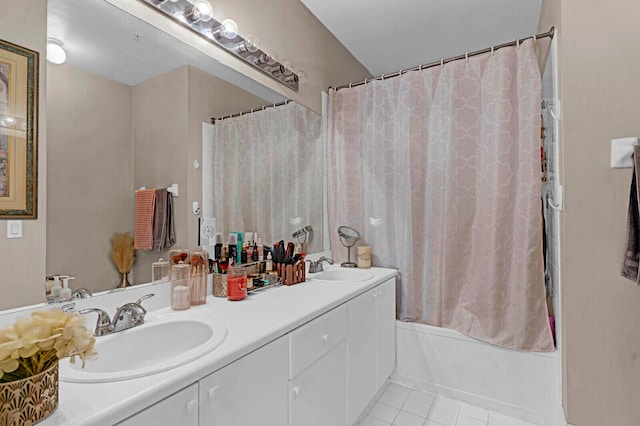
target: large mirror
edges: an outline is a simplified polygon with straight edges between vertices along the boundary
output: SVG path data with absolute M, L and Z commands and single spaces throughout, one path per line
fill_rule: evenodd
M 135 220 L 135 190 L 140 187 L 157 188 L 178 184 L 179 194 L 174 199 L 174 219 L 177 241 L 175 247 L 193 248 L 198 245 L 198 220 L 202 213 L 193 214 L 193 202 L 202 202 L 202 163 L 202 124 L 210 119 L 253 109 L 285 100 L 281 95 L 241 75 L 179 41 L 102 0 L 48 0 L 48 36 L 62 41 L 69 57 L 63 65 L 48 65 L 47 88 L 47 273 L 75 276 L 72 288 L 82 287 L 94 292 L 112 289 L 118 284 L 120 277 L 109 256 L 113 233 L 133 232 Z M 138 250 L 129 281 L 135 283 L 150 282 L 152 263 L 167 253 Z M 308 168 L 319 172 L 315 177 L 307 173 L 304 178 L 322 182 L 322 155 L 313 157 L 318 163 Z M 313 226 L 321 250 L 322 216 L 316 223 L 299 223 Z M 262 206 L 255 206 L 266 215 L 298 215 L 296 212 L 274 211 Z M 321 138 L 316 138 L 304 143 L 321 143 Z M 291 235 L 280 235 L 281 239 L 291 239 Z M 214 184 L 227 187 L 227 181 Z

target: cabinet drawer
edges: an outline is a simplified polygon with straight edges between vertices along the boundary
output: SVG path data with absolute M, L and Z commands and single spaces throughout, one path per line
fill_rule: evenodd
M 347 330 L 347 313 L 346 306 L 342 305 L 313 320 L 290 333 L 290 373 L 289 378 L 292 379 L 305 370 L 311 365 L 331 350 L 335 346 L 346 338 Z

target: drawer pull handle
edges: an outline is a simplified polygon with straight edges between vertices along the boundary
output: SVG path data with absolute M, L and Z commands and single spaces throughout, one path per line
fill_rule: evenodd
M 301 387 L 302 386 L 298 385 L 293 388 L 293 390 L 294 396 L 298 396 L 300 392 Z
M 195 411 L 196 410 L 198 405 L 198 401 L 196 400 L 190 400 L 185 404 L 187 412 L 191 413 Z
M 327 343 L 328 341 L 329 336 L 328 334 L 324 334 L 323 336 L 322 334 L 322 339 L 324 343 Z
M 213 399 L 218 388 L 218 386 L 214 386 L 214 387 L 209 388 L 207 392 L 210 399 Z

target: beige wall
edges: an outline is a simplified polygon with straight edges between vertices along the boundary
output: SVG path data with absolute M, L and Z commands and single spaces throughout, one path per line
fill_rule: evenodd
M 133 211 L 134 205 L 133 182 L 132 97 L 132 87 L 78 69 L 69 65 L 54 65 L 48 64 L 48 120 L 47 124 L 48 150 L 47 190 L 49 202 L 47 213 L 47 274 L 63 274 L 77 277 L 70 286 L 74 288 L 84 287 L 93 292 L 115 287 L 118 283 L 119 275 L 109 256 L 111 248 L 110 239 L 114 233 L 132 232 L 133 226 Z
M 175 226 L 177 241 L 174 248 L 197 248 L 197 216 L 192 213 L 192 201 L 198 201 L 201 205 L 202 183 L 201 168 L 195 171 L 193 164 L 195 159 L 202 164 L 202 122 L 208 122 L 212 118 L 264 105 L 264 101 L 192 66 L 184 66 L 134 87 L 134 138 L 135 142 L 134 159 L 135 166 L 134 181 L 135 188 L 142 186 L 149 188 L 168 186 L 173 183 L 179 183 L 179 196 L 174 198 Z M 168 258 L 166 253 L 138 251 L 135 266 L 135 282 L 148 282 L 151 278 L 151 263 L 161 257 Z
M 0 39 L 40 52 L 38 139 L 38 181 L 37 220 L 23 220 L 23 239 L 6 239 L 6 220 L 0 220 L 0 303 L 0 310 L 33 303 L 44 299 L 43 288 L 45 269 L 46 246 L 45 241 L 47 208 L 46 175 L 47 146 L 45 129 L 46 123 L 46 62 L 44 53 L 46 41 L 46 0 L 3 0 L 0 18 Z
M 628 204 L 631 169 L 610 169 L 609 164 L 611 138 L 640 135 L 640 58 L 638 54 L 640 3 L 635 0 L 608 2 L 593 0 L 545 0 L 545 7 L 558 29 L 560 99 L 562 103 L 561 137 L 562 155 L 562 179 L 565 190 L 565 206 L 562 216 L 562 316 L 565 407 L 569 423 L 579 426 L 620 425 L 638 424 L 640 408 L 636 398 L 640 392 L 640 286 L 619 276 L 626 238 L 626 216 Z

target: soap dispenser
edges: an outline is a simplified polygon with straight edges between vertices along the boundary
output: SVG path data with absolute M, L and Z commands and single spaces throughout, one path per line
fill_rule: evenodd
M 51 289 L 51 297 L 53 300 L 57 300 L 60 298 L 61 288 L 62 290 L 60 283 L 60 276 L 55 275 L 57 276 L 54 276 L 54 283 Z
M 59 296 L 60 300 L 66 301 L 71 299 L 72 290 L 69 287 L 69 280 L 75 279 L 75 277 L 68 277 L 68 276 L 62 278 L 62 287 L 59 293 Z

